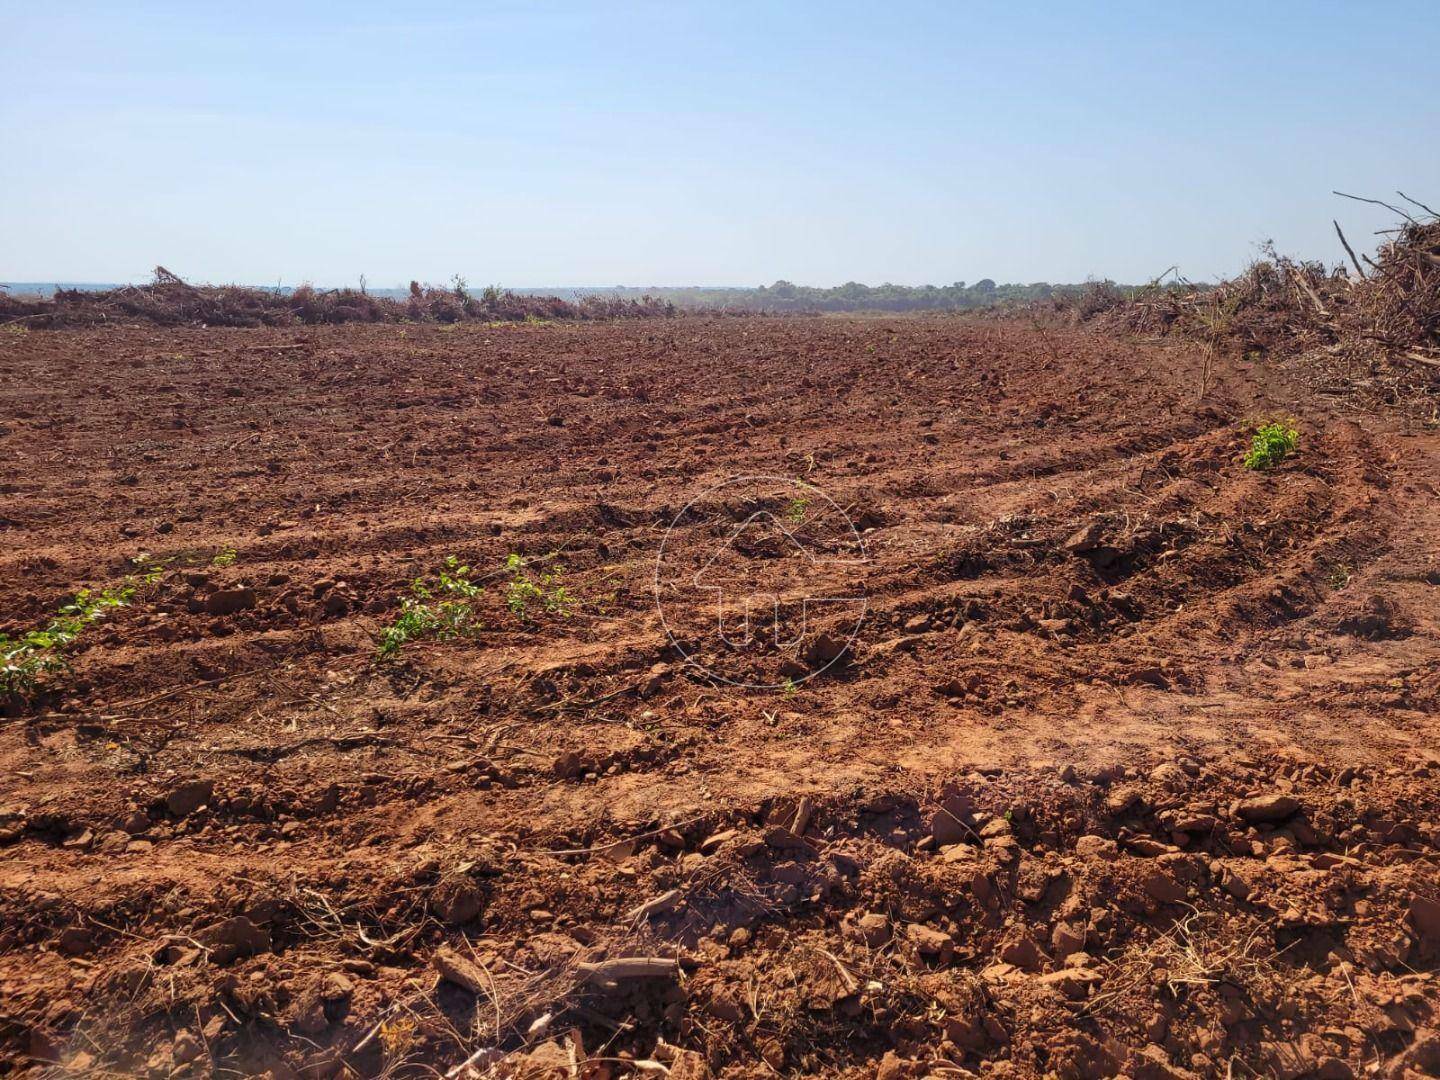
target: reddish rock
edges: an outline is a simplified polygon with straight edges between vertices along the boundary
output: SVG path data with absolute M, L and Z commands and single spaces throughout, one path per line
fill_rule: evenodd
M 1040 976 L 1036 981 L 1039 985 L 1053 987 L 1072 1000 L 1081 1000 L 1087 996 L 1091 987 L 1099 985 L 1104 980 L 1099 973 L 1087 968 L 1066 968 L 1050 974 Z
M 182 818 L 188 816 L 210 801 L 213 796 L 214 782 L 207 779 L 197 779 L 184 782 L 172 789 L 166 798 L 166 805 L 171 814 Z
M 1415 894 L 1411 898 L 1409 908 L 1409 918 L 1412 925 L 1424 941 L 1428 944 L 1440 945 L 1440 900 Z
M 1086 939 L 1086 930 L 1083 925 L 1063 921 L 1056 924 L 1051 936 L 1051 942 L 1053 953 L 1056 959 L 1061 960 L 1070 955 L 1083 949 Z
M 884 944 L 890 939 L 891 933 L 888 919 L 883 913 L 873 912 L 864 914 L 846 926 L 846 931 L 849 936 L 872 948 L 876 948 Z
M 1002 961 L 1026 971 L 1036 971 L 1049 962 L 1050 958 L 1039 945 L 1033 936 L 1027 931 L 1018 931 L 1006 940 L 1000 949 L 999 956 Z
M 1093 858 L 1105 861 L 1114 861 L 1118 856 L 1119 852 L 1115 841 L 1098 835 L 1089 834 L 1081 836 L 1076 840 L 1074 850 L 1077 855 L 1087 858 Z
M 579 754 L 574 751 L 565 751 L 557 756 L 552 765 L 552 772 L 557 779 L 572 779 L 580 775 L 584 770 L 584 764 Z
M 193 938 L 209 952 L 211 961 L 218 964 L 227 963 L 238 957 L 268 951 L 271 944 L 269 931 L 258 926 L 247 917 L 236 916 L 211 925 L 196 932 Z
M 911 923 L 906 928 L 906 937 L 916 948 L 920 955 L 943 958 L 948 957 L 953 951 L 953 942 L 949 935 L 920 923 Z
M 471 921 L 479 915 L 485 904 L 484 892 L 469 878 L 443 878 L 432 891 L 429 903 L 431 911 L 447 925 L 458 926 Z
M 258 598 L 254 589 L 246 587 L 218 590 L 210 594 L 205 601 L 205 611 L 209 614 L 219 616 L 227 616 L 256 606 Z
M 1243 820 L 1251 824 L 1281 821 L 1295 813 L 1300 807 L 1300 802 L 1291 795 L 1280 793 L 1270 793 L 1239 801 L 1235 807 L 1235 814 Z
M 1162 867 L 1157 866 L 1146 874 L 1142 880 L 1142 887 L 1151 898 L 1162 904 L 1178 903 L 1184 901 L 1188 895 L 1185 885 L 1177 880 Z

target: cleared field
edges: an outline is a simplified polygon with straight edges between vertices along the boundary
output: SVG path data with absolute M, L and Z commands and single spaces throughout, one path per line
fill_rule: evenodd
M 13 1064 L 132 1074 L 435 1075 L 495 1046 L 500 1071 L 621 1076 L 652 1059 L 679 1076 L 809 1074 L 1101 1076 L 1422 1074 L 1440 1059 L 1433 971 L 1440 948 L 1440 514 L 1440 437 L 1290 385 L 1273 369 L 1095 333 L 980 320 L 691 318 L 589 324 L 323 327 L 298 330 L 109 329 L 0 335 L 0 631 L 40 627 L 78 587 L 135 587 L 0 724 L 0 1035 Z M 747 642 L 715 634 L 706 595 L 656 566 L 667 547 L 702 569 L 713 546 L 729 584 L 763 568 L 781 602 Z M 1277 414 L 1298 420 L 1300 451 L 1265 473 L 1239 465 L 1256 421 Z M 388 657 L 376 651 L 407 599 L 464 606 L 453 638 L 422 626 Z M 796 584 L 785 536 L 843 547 L 847 559 Z M 841 593 L 864 611 L 818 605 L 794 641 L 781 631 L 802 587 Z M 750 546 L 725 543 L 759 509 L 770 531 Z M 757 475 L 796 487 L 739 495 L 725 481 Z M 471 571 L 448 593 L 437 577 L 452 556 Z M 656 960 L 638 974 L 602 965 L 634 956 Z

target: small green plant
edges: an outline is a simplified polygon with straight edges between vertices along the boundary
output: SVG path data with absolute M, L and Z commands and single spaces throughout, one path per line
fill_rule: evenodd
M 212 565 L 216 567 L 227 567 L 233 565 L 236 561 L 238 557 L 238 552 L 235 548 L 227 547 L 222 549 L 212 558 Z
M 1272 421 L 1261 425 L 1253 435 L 1250 448 L 1243 459 L 1244 467 L 1254 470 L 1266 470 L 1278 464 L 1297 449 L 1299 442 L 1299 432 L 1290 421 Z
M 802 524 L 806 518 L 810 500 L 798 496 L 788 503 L 784 512 L 785 520 L 793 525 Z
M 793 678 L 787 676 L 784 680 L 781 686 L 782 693 L 786 696 L 792 696 L 798 693 L 799 685 Z
M 381 631 L 377 645 L 377 655 L 381 658 L 392 657 L 406 642 L 428 635 L 445 641 L 472 632 L 476 625 L 472 601 L 483 591 L 473 580 L 471 568 L 461 564 L 458 557 L 448 556 L 433 582 L 422 576 L 414 579 L 410 586 L 411 595 L 404 598 L 400 615 L 392 624 Z
M 131 564 L 136 568 L 141 584 L 148 586 L 157 583 L 174 560 L 173 558 L 156 559 L 148 554 L 141 554 L 131 559 Z
M 514 616 L 530 622 L 532 610 L 537 607 L 549 614 L 569 617 L 577 601 L 560 581 L 561 571 L 557 569 L 532 575 L 525 567 L 525 561 L 519 554 L 511 553 L 505 560 L 504 569 L 510 575 L 506 587 L 506 606 Z
M 102 618 L 107 611 L 127 605 L 136 593 L 135 585 L 128 583 L 120 587 L 98 591 L 83 588 L 49 620 L 43 628 L 26 632 L 14 638 L 0 633 L 0 693 L 26 695 L 32 693 L 46 675 L 68 667 L 66 654 L 87 626 Z

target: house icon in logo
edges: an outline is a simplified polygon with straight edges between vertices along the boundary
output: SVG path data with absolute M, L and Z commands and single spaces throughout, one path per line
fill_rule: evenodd
M 663 534 L 655 560 L 654 591 L 659 622 L 676 653 L 715 682 L 750 689 L 786 689 L 841 662 L 865 617 L 867 560 L 863 538 L 844 509 L 812 483 L 788 476 L 733 476 L 698 493 L 676 514 Z

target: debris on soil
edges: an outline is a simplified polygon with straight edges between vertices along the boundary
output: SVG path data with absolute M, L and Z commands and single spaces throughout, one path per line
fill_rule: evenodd
M 1269 249 L 1240 276 L 1214 287 L 1155 284 L 1129 293 L 1106 281 L 1048 303 L 1075 318 L 1131 333 L 1179 335 L 1249 358 L 1282 362 L 1322 394 L 1353 399 L 1366 407 L 1399 406 L 1435 420 L 1440 400 L 1440 221 L 1426 208 L 1414 203 L 1410 212 L 1396 208 L 1402 222 L 1372 259 L 1367 255 L 1368 273 L 1351 254 L 1352 266 L 1294 260 Z
M 0 291 L 0 322 L 22 319 L 29 328 L 70 328 L 112 323 L 148 323 L 161 326 L 246 327 L 359 323 L 498 321 L 601 319 L 675 315 L 672 304 L 648 296 L 633 300 L 595 294 L 575 302 L 490 288 L 473 297 L 461 284 L 441 289 L 412 282 L 408 299 L 396 300 L 349 288 L 318 290 L 306 284 L 289 291 L 236 286 L 193 286 L 162 267 L 156 267 L 152 283 L 105 290 L 59 289 L 48 299 L 23 298 Z M 277 353 L 304 347 L 293 344 L 262 346 Z

